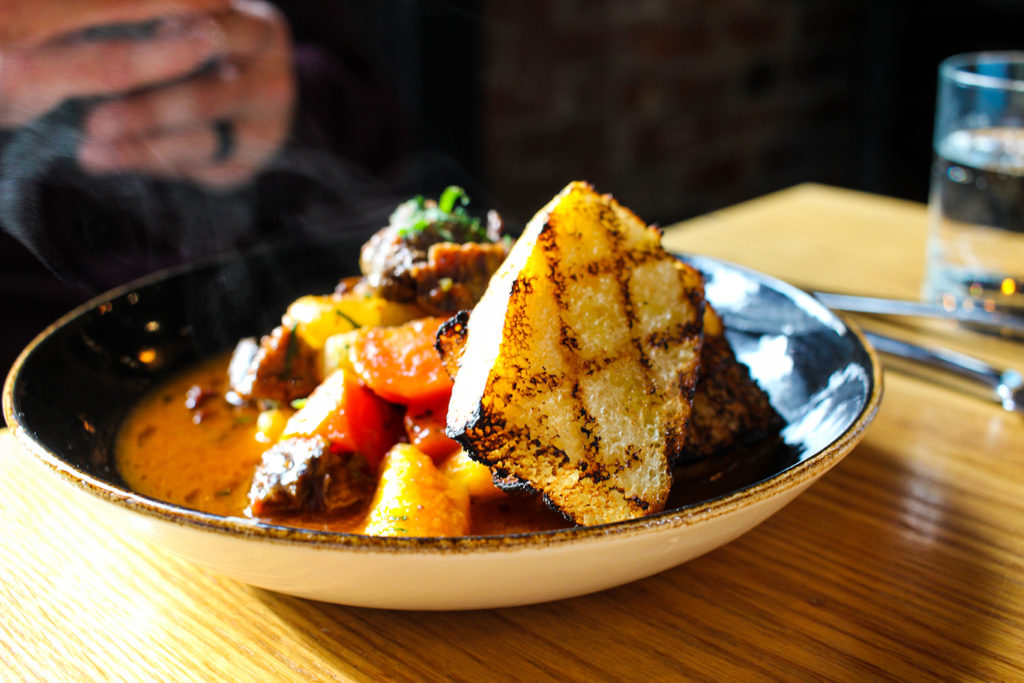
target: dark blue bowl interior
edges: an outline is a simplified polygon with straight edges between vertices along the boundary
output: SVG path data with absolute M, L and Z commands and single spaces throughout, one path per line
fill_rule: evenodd
M 264 334 L 277 324 L 288 303 L 304 293 L 329 293 L 342 276 L 358 272 L 358 242 L 327 247 L 297 247 L 267 251 L 160 274 L 113 291 L 70 313 L 39 338 L 12 370 L 7 409 L 8 420 L 55 457 L 96 478 L 117 485 L 123 485 L 112 465 L 113 443 L 120 422 L 139 398 L 161 381 L 211 355 L 231 349 L 240 337 Z
M 113 444 L 119 424 L 138 399 L 158 383 L 211 355 L 231 349 L 240 337 L 263 334 L 277 324 L 288 303 L 304 294 L 330 292 L 341 277 L 357 273 L 359 243 L 280 249 L 165 273 L 111 292 L 64 317 L 34 343 L 12 371 L 5 397 L 5 415 L 53 459 L 104 484 L 124 486 L 112 464 Z M 747 364 L 787 424 L 780 439 L 759 444 L 743 457 L 734 459 L 725 473 L 698 468 L 693 484 L 674 493 L 671 504 L 677 507 L 705 501 L 770 478 L 827 447 L 855 422 L 869 404 L 874 378 L 873 360 L 860 339 L 837 317 L 804 292 L 762 274 L 707 257 L 682 256 L 707 276 L 707 297 L 725 319 L 728 337 L 741 361 Z

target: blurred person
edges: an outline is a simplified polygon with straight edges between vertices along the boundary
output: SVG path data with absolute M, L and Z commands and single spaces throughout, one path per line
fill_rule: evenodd
M 156 269 L 277 240 L 329 238 L 331 231 L 358 228 L 380 217 L 377 205 L 390 205 L 395 194 L 377 179 L 401 158 L 404 127 L 368 64 L 347 42 L 339 24 L 336 45 L 293 45 L 289 22 L 279 8 L 262 0 L 74 0 L 57 6 L 32 0 L 0 0 L 0 229 L 0 291 L 4 299 L 0 317 L 7 334 L 0 335 L 0 373 L 5 375 L 17 352 L 49 322 L 92 295 Z M 309 2 L 301 7 L 305 21 L 338 22 L 338 4 Z
M 100 97 L 84 115 L 76 157 L 88 173 L 142 172 L 157 177 L 192 179 L 214 188 L 229 187 L 249 179 L 282 144 L 289 128 L 295 90 L 287 25 L 274 7 L 258 0 L 160 0 L 150 3 L 85 1 L 62 7 L 62 12 L 46 11 L 37 3 L 13 1 L 27 6 L 6 15 L 16 18 L 2 35 L 5 46 L 0 61 L 0 127 L 28 124 L 68 99 Z M 137 16 L 144 10 L 161 13 L 155 17 Z

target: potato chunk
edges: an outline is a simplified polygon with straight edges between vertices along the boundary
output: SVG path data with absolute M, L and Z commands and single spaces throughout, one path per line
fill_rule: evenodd
M 436 468 L 430 457 L 408 444 L 397 444 L 387 453 L 382 464 L 379 482 L 362 533 L 381 536 L 460 536 L 469 532 L 469 497 L 465 488 L 450 480 Z
M 360 292 L 351 292 L 343 294 L 309 295 L 298 298 L 290 304 L 283 318 L 283 326 L 294 327 L 298 335 L 313 349 L 322 349 L 328 338 L 362 327 L 397 325 L 422 316 L 422 309 L 414 305 L 394 302 Z
M 532 219 L 463 327 L 458 320 L 441 333 L 465 332 L 465 347 L 440 339 L 439 349 L 460 354 L 446 429 L 475 459 L 491 466 L 500 477 L 512 477 L 541 492 L 552 506 L 579 524 L 597 524 L 639 517 L 663 509 L 671 485 L 670 462 L 683 448 L 699 362 L 704 304 L 702 276 L 661 249 L 659 230 L 648 226 L 608 195 L 598 195 L 589 184 L 571 183 Z
M 470 458 L 464 450 L 460 450 L 441 462 L 440 469 L 449 479 L 465 488 L 472 499 L 486 499 L 503 498 L 508 495 L 494 483 L 491 470 L 485 465 Z

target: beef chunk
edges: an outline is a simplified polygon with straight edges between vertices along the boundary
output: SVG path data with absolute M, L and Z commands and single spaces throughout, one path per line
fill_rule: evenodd
M 432 245 L 428 250 L 426 262 L 414 264 L 409 273 L 415 283 L 417 304 L 435 315 L 449 315 L 461 310 L 472 308 L 483 294 L 492 276 L 507 256 L 508 250 L 504 243 L 472 243 L 458 244 L 445 242 Z
M 440 210 L 435 202 L 418 199 L 403 204 L 392 216 L 390 224 L 371 237 L 361 250 L 360 269 L 373 294 L 393 301 L 419 304 L 433 315 L 450 314 L 458 310 L 471 307 L 483 292 L 490 277 L 508 254 L 508 245 L 499 239 L 504 226 L 499 215 L 493 211 L 489 213 L 486 228 L 481 227 L 478 220 L 469 218 L 460 208 L 448 213 Z
M 192 412 L 192 419 L 195 424 L 201 423 L 211 412 L 209 400 L 217 396 L 217 392 L 213 387 L 205 385 L 195 384 L 190 387 L 186 394 L 185 407 Z
M 306 396 L 316 387 L 320 380 L 318 359 L 315 351 L 288 327 L 280 326 L 261 339 L 257 348 L 253 352 L 253 339 L 243 339 L 237 346 L 229 367 L 229 378 L 232 391 L 242 400 L 267 399 L 283 402 Z
M 259 349 L 259 341 L 254 337 L 248 337 L 240 340 L 233 351 L 228 369 L 229 386 L 233 388 L 237 386 L 243 386 L 247 379 L 247 375 Z
M 369 498 L 373 494 L 374 480 L 361 457 L 345 453 L 334 453 L 322 436 L 286 438 L 265 451 L 253 479 L 249 493 L 249 512 L 255 517 L 279 514 L 293 514 L 307 512 L 330 513 L 340 511 Z
M 187 389 L 185 405 L 188 410 L 196 410 L 201 408 L 203 404 L 218 394 L 212 386 L 196 384 Z
M 775 434 L 783 427 L 783 420 L 770 404 L 768 396 L 749 374 L 749 369 L 738 361 L 724 333 L 722 321 L 714 309 L 708 306 L 704 318 L 704 340 L 701 352 L 701 375 L 695 392 L 686 441 L 683 450 L 676 458 L 677 463 L 691 462 L 714 456 L 720 456 L 732 450 Z

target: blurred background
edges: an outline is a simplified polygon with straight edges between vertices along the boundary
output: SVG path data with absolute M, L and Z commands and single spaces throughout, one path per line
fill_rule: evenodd
M 19 349 L 55 318 L 101 290 L 168 265 L 287 240 L 327 240 L 341 232 L 368 232 L 382 225 L 394 203 L 417 192 L 435 194 L 450 183 L 464 184 L 479 209 L 499 209 L 514 231 L 570 180 L 585 179 L 613 195 L 649 222 L 664 225 L 809 180 L 921 201 L 926 201 L 937 64 L 955 52 L 1019 47 L 1024 4 L 1013 0 L 917 3 L 906 0 L 519 0 L 394 0 L 387 2 L 225 0 L 210 10 L 229 39 L 239 12 L 251 30 L 238 52 L 225 49 L 195 67 L 129 86 L 69 93 L 40 112 L 3 118 L 3 105 L 20 93 L 10 68 L 0 72 L 0 309 L 0 372 L 5 374 Z M 69 21 L 48 33 L 0 16 L 0 57 L 33 65 L 51 50 L 128 39 L 140 50 L 119 55 L 134 60 L 159 31 L 174 0 L 153 0 L 153 17 L 95 14 L 99 26 Z M 154 106 L 144 107 L 151 123 L 133 147 L 109 142 L 131 126 L 132 110 L 103 105 L 171 93 L 180 110 L 188 109 L 205 137 L 155 137 Z M 277 106 L 237 105 L 202 114 L 188 102 L 212 102 L 209 89 L 188 100 L 183 86 L 240 83 L 286 82 L 268 94 Z M 48 5 L 32 14 L 43 25 L 69 10 Z M 252 85 L 234 91 L 233 97 L 252 100 L 263 91 Z M 263 128 L 252 124 L 262 115 L 274 118 Z M 110 25 L 144 29 L 118 34 Z M 246 138 L 255 129 L 281 132 Z M 97 60 L 115 72 L 124 65 Z
M 804 181 L 822 182 L 922 201 L 926 199 L 937 64 L 944 57 L 967 50 L 1020 48 L 1019 22 L 1024 18 L 1024 3 L 1008 0 L 981 0 L 970 5 L 944 0 L 923 4 L 906 0 L 835 0 L 719 1 L 639 0 L 635 2 L 534 0 L 512 3 L 486 1 L 434 6 L 434 10 L 459 16 L 480 35 L 475 54 L 452 60 L 477 67 L 466 77 L 480 105 L 459 128 L 479 137 L 475 144 L 453 143 L 449 130 L 429 116 L 426 141 L 443 145 L 484 179 L 497 205 L 526 217 L 569 178 L 584 178 L 616 196 L 650 222 L 672 222 Z M 445 106 L 429 96 L 424 103 L 432 111 Z

